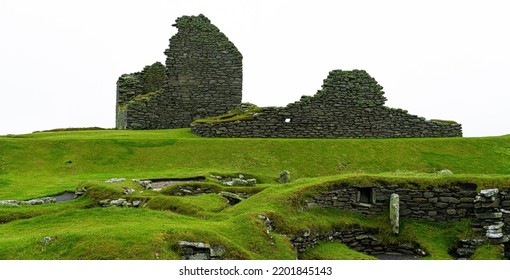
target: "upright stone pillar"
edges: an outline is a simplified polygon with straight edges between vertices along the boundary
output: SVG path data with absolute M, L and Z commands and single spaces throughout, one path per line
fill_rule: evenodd
M 390 213 L 390 220 L 392 228 L 393 233 L 398 234 L 399 234 L 399 195 L 397 194 L 392 194 L 390 198 L 390 205 L 389 209 Z

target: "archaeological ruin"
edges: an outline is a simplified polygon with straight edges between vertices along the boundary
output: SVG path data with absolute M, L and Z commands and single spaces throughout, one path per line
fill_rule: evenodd
M 341 71 L 336 69 L 330 72 L 321 89 L 313 96 L 303 96 L 300 100 L 285 107 L 272 107 L 260 108 L 242 103 L 242 56 L 233 43 L 203 15 L 198 16 L 184 16 L 177 19 L 174 25 L 179 30 L 170 40 L 169 48 L 165 52 L 167 57 L 165 66 L 158 62 L 146 67 L 140 72 L 122 75 L 117 82 L 117 110 L 116 125 L 117 129 L 161 129 L 191 127 L 191 132 L 204 137 L 264 137 L 297 138 L 389 138 L 412 137 L 462 137 L 462 126 L 453 121 L 430 120 L 410 114 L 405 110 L 391 108 L 384 106 L 386 99 L 381 85 L 364 70 Z
M 167 57 L 165 65 L 158 62 L 146 67 L 140 72 L 122 75 L 117 82 L 117 114 L 116 125 L 117 129 L 157 129 L 189 127 L 192 121 L 202 118 L 226 113 L 232 108 L 241 103 L 242 93 L 242 55 L 227 37 L 203 15 L 197 16 L 185 16 L 178 18 L 173 26 L 177 27 L 178 31 L 170 40 L 169 48 L 164 52 Z

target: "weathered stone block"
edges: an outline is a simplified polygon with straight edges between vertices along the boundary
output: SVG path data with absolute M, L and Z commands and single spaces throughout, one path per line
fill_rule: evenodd
M 423 195 L 424 198 L 431 198 L 435 196 L 434 192 L 424 192 Z
M 428 203 L 430 201 L 426 198 L 413 198 L 413 201 L 420 204 Z
M 455 209 L 447 209 L 446 212 L 448 215 L 455 215 L 457 214 L 457 210 Z
M 482 207 L 485 208 L 498 208 L 500 205 L 500 199 L 498 198 L 494 200 L 494 201 L 486 203 L 482 203 Z
M 460 200 L 453 197 L 439 197 L 439 201 L 447 203 L 451 203 L 456 204 L 460 203 Z
M 434 205 L 439 208 L 443 209 L 448 207 L 448 203 L 444 203 L 441 202 L 437 203 Z
M 460 199 L 460 203 L 472 203 L 474 202 L 474 198 L 468 197 L 463 197 L 461 198 Z
M 492 189 L 485 189 L 480 191 L 480 195 L 481 195 L 487 198 L 495 196 L 499 193 L 499 189 L 494 188 Z
M 502 201 L 501 204 L 502 207 L 509 207 L 510 209 L 510 200 L 504 200 L 506 201 Z
M 502 218 L 502 213 L 500 212 L 493 212 L 489 213 L 475 213 L 476 217 L 479 219 L 497 219 Z
M 457 208 L 466 209 L 470 209 L 474 208 L 474 204 L 472 203 L 460 203 L 462 204 L 458 204 L 457 207 Z
M 392 228 L 393 233 L 395 234 L 399 234 L 399 211 L 400 207 L 399 202 L 399 195 L 397 194 L 392 194 L 390 197 L 390 210 L 389 208 L 390 214 L 390 221 Z

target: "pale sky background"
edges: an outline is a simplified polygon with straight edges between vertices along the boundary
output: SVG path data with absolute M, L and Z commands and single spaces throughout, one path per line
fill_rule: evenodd
M 332 69 L 364 69 L 384 87 L 387 106 L 404 109 L 421 117 L 455 120 L 463 124 L 464 136 L 489 136 L 510 134 L 510 86 L 510 1 L 435 1 L 362 1 L 270 1 L 266 0 L 250 1 L 162 1 L 157 0 L 115 1 L 0 0 L 0 134 L 15 134 L 55 128 L 98 126 L 108 128 L 115 127 L 115 82 L 121 74 L 139 71 L 146 65 L 165 60 L 163 52 L 168 46 L 168 39 L 178 31 L 172 25 L 179 16 L 204 14 L 235 44 L 243 55 L 243 101 L 263 106 L 284 106 L 299 99 L 303 95 L 314 95 Z

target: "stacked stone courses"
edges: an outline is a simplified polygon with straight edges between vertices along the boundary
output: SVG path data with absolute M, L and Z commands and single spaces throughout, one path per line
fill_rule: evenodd
M 241 102 L 242 94 L 242 55 L 223 33 L 204 16 L 185 16 L 178 18 L 173 26 L 178 27 L 178 32 L 170 40 L 169 48 L 164 52 L 167 57 L 165 65 L 165 75 L 159 88 L 155 90 L 151 87 L 154 83 L 158 85 L 160 81 L 140 81 L 141 73 L 126 74 L 121 76 L 117 83 L 117 129 L 157 129 L 189 127 L 194 120 L 226 113 Z M 149 87 L 152 91 L 146 91 Z
M 321 88 L 314 97 L 304 96 L 300 100 L 285 107 L 274 107 L 264 108 L 247 119 L 241 121 L 211 122 L 196 122 L 191 125 L 192 132 L 198 135 L 208 137 L 279 137 L 302 138 L 386 138 L 409 137 L 462 137 L 461 125 L 454 122 L 436 121 L 429 121 L 417 116 L 409 114 L 405 110 L 389 108 L 384 106 L 386 99 L 383 95 L 382 87 L 366 72 L 362 70 L 345 71 L 339 70 L 332 70 Z
M 462 189 L 458 187 L 450 188 L 412 189 L 405 187 L 393 186 L 373 187 L 374 199 L 370 204 L 358 203 L 357 194 L 360 189 L 355 187 L 349 188 L 336 188 L 317 196 L 313 199 L 307 201 L 309 207 L 318 206 L 329 208 L 336 208 L 360 213 L 366 215 L 373 215 L 382 213 L 388 210 L 388 206 L 391 194 L 398 194 L 400 199 L 400 216 L 416 219 L 435 221 L 454 221 L 473 217 L 475 207 L 474 200 L 477 194 L 476 190 Z
M 300 100 L 285 107 L 275 107 L 259 108 L 254 112 L 233 118 L 217 118 L 210 122 L 210 117 L 221 116 L 242 105 L 242 55 L 227 37 L 203 15 L 179 17 L 174 25 L 179 31 L 170 38 L 169 48 L 165 51 L 166 59 L 165 65 L 158 62 L 146 67 L 140 72 L 122 75 L 117 82 L 116 129 L 160 129 L 190 127 L 193 133 L 206 137 L 258 137 L 301 138 L 391 138 L 414 137 L 462 137 L 461 125 L 451 121 L 428 120 L 408 113 L 404 110 L 384 107 L 386 99 L 381 85 L 364 70 L 345 71 L 333 69 L 324 81 L 322 88 L 313 96 L 303 96 Z
M 471 226 L 474 231 L 480 233 L 478 237 L 459 240 L 460 247 L 454 250 L 454 255 L 468 257 L 474 253 L 475 248 L 485 243 L 498 244 L 504 244 L 504 256 L 510 259 L 510 192 L 508 187 L 502 188 L 485 189 L 478 192 L 476 184 L 462 184 L 455 186 L 416 188 L 412 188 L 393 185 L 352 186 L 344 186 L 340 184 L 321 192 L 305 202 L 309 208 L 313 207 L 332 208 L 355 212 L 365 215 L 373 215 L 385 213 L 388 209 L 391 194 L 399 195 L 399 216 L 420 220 L 425 220 L 437 222 L 456 221 L 467 219 L 471 220 Z M 361 199 L 361 192 L 365 192 L 365 200 Z M 369 192 L 370 197 L 366 197 Z

